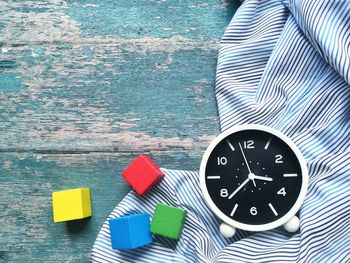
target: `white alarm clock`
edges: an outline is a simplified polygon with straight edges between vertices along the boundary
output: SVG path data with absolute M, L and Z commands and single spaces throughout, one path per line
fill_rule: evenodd
M 221 233 L 226 237 L 232 237 L 235 233 L 236 228 L 251 231 L 266 231 L 283 225 L 288 232 L 296 232 L 299 228 L 299 220 L 296 215 L 306 195 L 308 186 L 308 172 L 306 162 L 297 146 L 287 136 L 272 128 L 265 126 L 252 124 L 239 126 L 227 130 L 214 139 L 204 154 L 200 168 L 200 184 L 204 198 L 210 208 L 223 222 L 220 227 Z

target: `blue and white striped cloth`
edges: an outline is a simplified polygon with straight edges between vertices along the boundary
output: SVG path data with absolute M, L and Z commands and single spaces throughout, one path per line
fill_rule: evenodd
M 113 218 L 128 214 L 147 212 L 152 215 L 155 205 L 160 202 L 184 208 L 188 211 L 183 234 L 178 242 L 157 236 L 152 244 L 132 251 L 113 251 L 110 244 L 109 227 L 107 221 L 103 225 L 92 250 L 92 260 L 96 262 L 350 262 L 350 67 L 350 0 L 246 0 L 235 14 L 221 41 L 217 69 L 216 93 L 222 130 L 241 124 L 254 123 L 267 125 L 276 128 L 290 137 L 298 146 L 307 160 L 310 177 L 309 190 L 300 211 L 301 231 L 291 236 L 281 228 L 269 231 L 254 233 L 239 230 L 234 238 L 228 239 L 222 237 L 218 230 L 221 221 L 208 209 L 201 195 L 197 172 L 162 169 L 167 176 L 145 197 L 138 197 L 132 190 L 108 217 Z

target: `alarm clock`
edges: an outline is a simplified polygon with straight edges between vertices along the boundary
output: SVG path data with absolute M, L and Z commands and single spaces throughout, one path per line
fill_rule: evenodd
M 224 222 L 220 226 L 220 233 L 226 237 L 232 237 L 237 229 L 252 231 L 266 231 L 283 225 L 288 232 L 296 232 L 299 228 L 299 220 L 297 214 L 307 193 L 308 183 L 308 172 L 306 162 L 301 152 L 290 138 L 273 128 L 261 125 L 251 124 L 247 125 L 236 126 L 222 133 L 212 141 L 203 156 L 200 167 L 200 185 L 205 201 L 216 216 Z

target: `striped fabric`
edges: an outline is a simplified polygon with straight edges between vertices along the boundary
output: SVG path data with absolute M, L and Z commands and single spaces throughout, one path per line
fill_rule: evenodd
M 254 233 L 239 230 L 234 238 L 226 239 L 220 235 L 218 229 L 221 222 L 208 208 L 203 200 L 199 186 L 198 173 L 189 171 L 162 170 L 166 175 L 162 181 L 144 197 L 139 197 L 132 190 L 113 211 L 108 219 L 135 213 L 152 213 L 157 201 L 184 208 L 188 211 L 183 234 L 178 242 L 155 235 L 153 244 L 131 251 L 111 250 L 108 221 L 104 223 L 92 250 L 92 258 L 94 262 L 350 262 L 350 103 L 350 0 L 246 0 L 235 14 L 221 41 L 217 70 L 216 93 L 222 130 L 241 124 L 256 123 L 274 127 L 289 136 L 298 146 L 307 160 L 310 177 L 309 190 L 300 212 L 301 230 L 292 236 L 281 228 L 269 231 Z

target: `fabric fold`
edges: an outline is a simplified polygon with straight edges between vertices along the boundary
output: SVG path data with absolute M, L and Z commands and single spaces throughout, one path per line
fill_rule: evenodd
M 312 44 L 319 54 L 337 71 L 339 75 L 343 77 L 346 82 L 350 85 L 350 1 L 346 0 L 332 0 L 324 1 L 302 0 L 291 0 L 289 1 L 284 1 L 290 10 L 299 26 L 307 38 Z
M 349 1 L 326 1 L 298 0 L 292 1 L 270 0 L 246 0 L 238 10 L 226 30 L 220 44 L 216 78 L 216 95 L 222 132 L 236 125 L 253 123 L 267 125 L 282 132 L 292 139 L 302 152 L 307 161 L 310 179 L 308 193 L 299 213 L 301 226 L 300 231 L 292 235 L 280 228 L 263 232 L 253 233 L 239 230 L 234 238 L 228 239 L 222 237 L 219 232 L 220 220 L 210 211 L 201 194 L 197 172 L 172 170 L 163 169 L 166 177 L 143 197 L 138 196 L 132 191 L 117 205 L 103 225 L 92 250 L 92 258 L 94 262 L 261 262 L 350 262 L 350 139 L 349 41 L 350 37 Z M 134 213 L 152 213 L 157 201 L 184 208 L 188 212 L 183 233 L 179 241 L 175 241 L 156 236 L 153 244 L 131 251 L 111 250 L 108 219 Z

